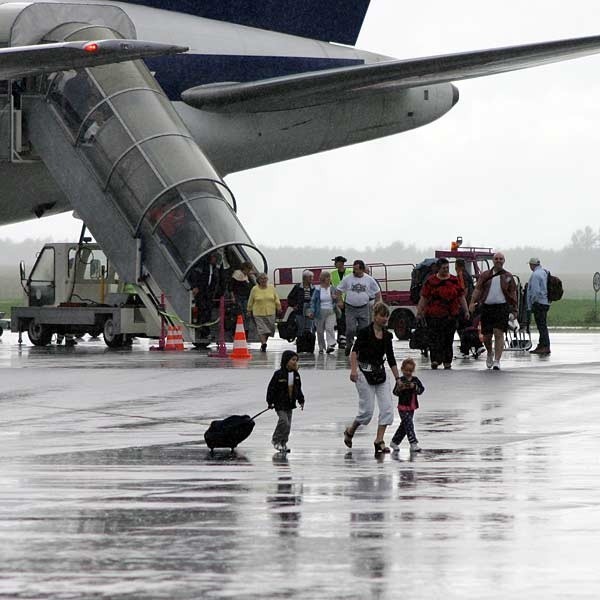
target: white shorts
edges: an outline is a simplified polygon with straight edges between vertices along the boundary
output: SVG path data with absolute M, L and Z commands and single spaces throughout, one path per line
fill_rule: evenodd
M 368 384 L 362 372 L 359 371 L 357 381 L 355 383 L 359 397 L 358 413 L 355 420 L 362 425 L 367 425 L 371 420 L 374 412 L 375 400 L 377 400 L 379 411 L 378 425 L 383 426 L 388 426 L 392 424 L 394 420 L 394 405 L 391 394 L 389 381 L 387 377 L 384 383 L 377 385 L 372 385 Z

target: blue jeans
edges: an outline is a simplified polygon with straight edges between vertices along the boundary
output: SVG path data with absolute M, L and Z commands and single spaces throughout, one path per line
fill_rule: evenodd
M 550 347 L 550 342 L 547 324 L 547 314 L 549 310 L 549 305 L 546 305 L 535 302 L 532 306 L 532 310 L 539 334 L 539 346 Z

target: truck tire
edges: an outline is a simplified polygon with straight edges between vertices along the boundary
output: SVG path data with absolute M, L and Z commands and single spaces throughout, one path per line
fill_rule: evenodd
M 403 309 L 398 309 L 393 311 L 390 320 L 389 328 L 393 329 L 398 340 L 405 340 L 409 339 L 411 330 L 414 325 L 414 316 L 409 310 Z
M 123 347 L 125 341 L 125 337 L 123 334 L 119 334 L 115 333 L 116 328 L 113 320 L 109 318 L 105 321 L 103 329 L 103 335 L 105 343 L 109 348 L 119 348 Z
M 52 337 L 52 332 L 48 330 L 48 328 L 34 320 L 30 320 L 28 326 L 28 336 L 31 343 L 36 346 L 44 346 L 48 345 L 51 341 Z

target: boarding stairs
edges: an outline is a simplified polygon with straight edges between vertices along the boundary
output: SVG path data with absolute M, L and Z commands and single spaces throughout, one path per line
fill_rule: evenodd
M 143 61 L 121 63 L 53 74 L 39 85 L 39 92 L 21 95 L 20 102 L 32 147 L 67 197 L 76 214 L 83 220 L 113 264 L 122 279 L 139 285 L 153 298 L 158 299 L 162 291 L 166 297 L 167 311 L 183 323 L 187 341 L 196 340 L 198 328 L 191 323 L 190 275 L 211 252 L 219 252 L 226 267 L 234 267 L 242 261 L 251 261 L 259 271 L 266 270 L 266 263 L 237 218 L 235 199 L 196 142 Z M 43 37 L 46 42 L 112 39 L 132 35 L 131 30 L 120 34 L 116 27 L 90 23 L 90 16 L 80 23 L 72 13 L 70 22 L 59 25 Z

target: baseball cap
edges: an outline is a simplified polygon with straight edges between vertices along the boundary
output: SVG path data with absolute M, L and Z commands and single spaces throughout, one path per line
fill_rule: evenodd
M 529 264 L 532 265 L 539 265 L 540 263 L 540 259 L 535 257 L 533 257 L 529 259 Z
M 343 262 L 347 262 L 347 259 L 344 257 L 340 255 L 338 255 L 331 260 L 334 262 L 339 262 L 339 261 Z

